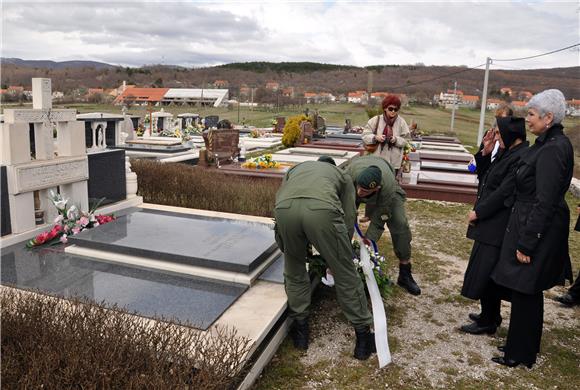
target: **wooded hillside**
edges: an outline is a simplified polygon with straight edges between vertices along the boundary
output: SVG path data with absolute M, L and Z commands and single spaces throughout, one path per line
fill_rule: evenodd
M 143 87 L 151 86 L 162 87 L 190 88 L 211 87 L 216 80 L 225 80 L 234 98 L 241 86 L 264 87 L 267 82 L 273 81 L 279 83 L 280 88 L 294 87 L 295 93 L 312 92 L 330 92 L 336 95 L 356 90 L 367 90 L 369 83 L 369 73 L 372 73 L 372 91 L 381 91 L 402 93 L 422 99 L 429 99 L 435 94 L 452 88 L 454 79 L 458 80 L 458 88 L 468 95 L 480 95 L 483 84 L 484 70 L 463 67 L 394 65 L 360 67 L 303 62 L 295 63 L 271 63 L 263 62 L 235 63 L 212 67 L 192 69 L 175 66 L 150 66 L 138 68 L 118 67 L 104 68 L 84 65 L 80 62 L 75 62 L 75 66 L 57 67 L 43 67 L 40 60 L 32 66 L 10 63 L 4 60 L 2 64 L 1 84 L 3 88 L 12 85 L 30 87 L 31 77 L 48 77 L 52 79 L 53 90 L 65 92 L 80 88 L 114 88 L 125 82 Z M 515 91 L 525 90 L 535 93 L 547 88 L 559 88 L 568 99 L 580 98 L 580 67 L 533 70 L 492 70 L 490 76 L 489 95 L 497 94 L 502 87 L 510 87 Z

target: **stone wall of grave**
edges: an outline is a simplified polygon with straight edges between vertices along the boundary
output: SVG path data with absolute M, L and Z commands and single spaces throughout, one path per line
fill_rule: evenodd
M 1 206 L 0 213 L 0 229 L 1 233 L 0 236 L 4 236 L 10 234 L 11 232 L 10 212 L 8 191 L 7 182 L 7 174 L 5 166 L 0 166 L 0 202 Z
M 126 187 L 125 150 L 112 150 L 98 153 L 92 153 L 88 155 L 88 170 L 89 174 L 88 187 L 88 196 L 90 202 L 98 199 L 105 198 L 101 205 L 105 205 L 126 199 L 127 195 Z

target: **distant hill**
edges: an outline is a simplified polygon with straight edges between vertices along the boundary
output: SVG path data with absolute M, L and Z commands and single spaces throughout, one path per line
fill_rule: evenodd
M 260 62 L 235 63 L 203 68 L 187 68 L 170 65 L 158 65 L 135 68 L 115 66 L 94 61 L 29 61 L 10 58 L 2 58 L 1 86 L 20 85 L 30 89 L 32 77 L 48 77 L 52 79 L 53 90 L 67 93 L 80 88 L 116 88 L 124 82 L 142 87 L 211 88 L 216 80 L 226 80 L 231 96 L 236 98 L 241 87 L 245 86 L 257 88 L 255 97 L 259 102 L 259 95 L 278 101 L 275 93 L 264 90 L 266 83 L 273 81 L 278 83 L 280 88 L 293 87 L 296 96 L 301 97 L 304 92 L 330 92 L 336 96 L 357 90 L 367 90 L 372 79 L 372 91 L 398 93 L 404 93 L 422 101 L 429 101 L 434 95 L 453 87 L 453 80 L 457 80 L 459 89 L 468 95 L 480 95 L 483 86 L 484 70 L 457 66 L 385 65 L 361 67 L 304 62 L 284 62 L 280 63 Z M 568 99 L 580 99 L 580 67 L 526 70 L 492 70 L 489 79 L 489 97 L 498 97 L 500 88 L 509 87 L 516 91 L 528 91 L 535 93 L 548 88 L 559 88 Z
M 105 63 L 93 61 L 67 61 L 57 62 L 49 60 L 25 60 L 18 58 L 0 58 L 0 64 L 3 66 L 7 64 L 10 64 L 18 66 L 36 68 L 53 69 L 74 68 L 91 67 L 97 69 L 103 69 L 114 68 L 115 66 Z

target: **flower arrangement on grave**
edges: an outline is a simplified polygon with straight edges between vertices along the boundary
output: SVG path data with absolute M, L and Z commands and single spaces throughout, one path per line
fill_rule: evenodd
M 386 262 L 385 257 L 376 252 L 371 248 L 369 246 L 365 245 L 370 255 L 370 260 L 373 266 L 373 273 L 382 297 L 386 298 L 391 294 L 393 285 L 392 282 L 386 273 Z M 332 286 L 334 282 L 328 283 L 329 279 L 332 280 L 328 267 L 323 258 L 310 246 L 309 249 L 308 260 L 309 258 L 308 269 L 313 272 L 316 277 L 321 278 L 324 284 Z M 352 243 L 354 256 L 353 257 L 353 262 L 364 285 L 366 285 L 365 277 L 360 259 L 357 257 L 360 252 L 360 245 L 359 241 L 355 239 Z
M 27 242 L 26 247 L 32 248 L 44 245 L 49 245 L 61 243 L 67 243 L 69 235 L 75 235 L 83 231 L 115 220 L 114 215 L 95 215 L 95 211 L 104 198 L 95 204 L 88 212 L 84 212 L 74 205 L 67 206 L 69 200 L 63 198 L 61 194 L 50 191 L 50 198 L 49 198 L 58 211 L 58 215 L 54 221 L 54 226 L 48 231 L 43 232 Z
M 278 168 L 280 167 L 280 163 L 273 160 L 271 154 L 264 154 L 266 155 L 259 156 L 251 159 L 240 165 L 244 168 L 255 169 L 261 169 Z
M 407 173 L 411 171 L 411 165 L 410 161 L 409 154 L 416 151 L 416 148 L 411 143 L 407 142 L 404 146 L 403 148 L 403 152 L 402 163 L 401 165 L 402 171 Z

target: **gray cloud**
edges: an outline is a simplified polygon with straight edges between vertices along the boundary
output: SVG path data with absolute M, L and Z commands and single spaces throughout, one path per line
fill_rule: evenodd
M 265 2 L 208 2 L 202 1 L 146 2 L 125 0 L 120 3 L 89 1 L 32 1 L 20 2 L 8 0 L 3 5 L 3 29 L 2 56 L 54 60 L 87 59 L 134 66 L 159 62 L 188 66 L 199 66 L 240 61 L 308 61 L 360 65 L 424 63 L 442 65 L 479 65 L 486 57 L 509 58 L 540 54 L 578 41 L 578 7 L 576 2 L 553 3 L 495 2 L 386 3 L 366 2 L 283 3 Z M 518 64 L 523 67 L 578 66 L 578 55 L 562 54 Z

